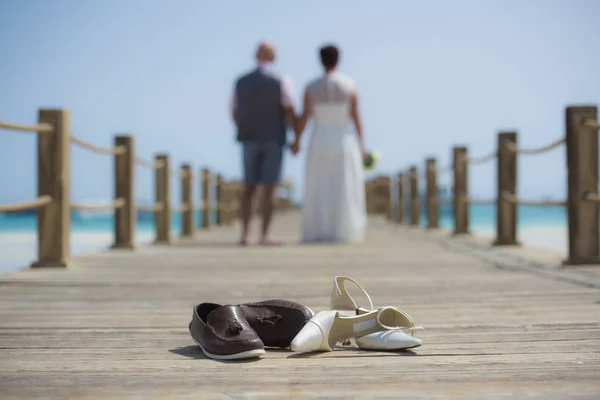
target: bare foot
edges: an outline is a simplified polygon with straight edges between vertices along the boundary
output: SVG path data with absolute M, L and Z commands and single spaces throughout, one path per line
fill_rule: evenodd
M 281 241 L 275 238 L 266 236 L 268 237 L 263 237 L 260 242 L 260 245 L 270 246 L 277 245 L 281 245 L 282 243 Z

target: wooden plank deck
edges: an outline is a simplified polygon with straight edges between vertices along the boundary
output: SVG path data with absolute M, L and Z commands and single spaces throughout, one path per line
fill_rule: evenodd
M 281 398 L 413 398 L 474 399 L 487 398 L 600 399 L 600 267 L 558 269 L 535 262 L 532 251 L 493 249 L 469 239 L 393 226 L 381 220 L 371 220 L 366 243 L 359 245 L 297 245 L 298 215 L 294 212 L 277 216 L 276 233 L 292 244 L 276 248 L 239 248 L 234 245 L 238 227 L 218 227 L 169 247 L 145 247 L 136 252 L 110 251 L 76 258 L 68 270 L 29 270 L 0 276 L 0 399 L 52 398 L 71 399 L 154 398 L 180 399 Z M 287 351 L 268 351 L 263 360 L 247 362 L 219 362 L 205 358 L 189 336 L 187 329 L 193 304 L 207 301 L 234 303 L 271 298 L 285 298 L 302 302 L 318 311 L 327 308 L 334 275 L 351 275 L 367 289 L 376 305 L 395 305 L 407 311 L 427 331 L 418 333 L 424 343 L 422 347 L 398 353 L 370 352 L 346 348 L 329 353 L 294 353 Z

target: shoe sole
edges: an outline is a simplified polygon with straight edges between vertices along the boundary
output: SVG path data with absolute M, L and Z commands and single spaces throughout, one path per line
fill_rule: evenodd
M 362 350 L 376 351 L 387 352 L 392 352 L 406 350 L 416 348 L 422 346 L 422 344 L 418 344 L 416 345 L 407 347 L 391 348 L 375 348 L 363 347 L 357 346 Z
M 265 349 L 260 349 L 250 350 L 234 354 L 224 355 L 217 355 L 207 352 L 199 342 L 194 339 L 193 340 L 200 348 L 207 357 L 212 359 L 221 360 L 236 360 L 254 358 L 258 358 L 262 357 L 265 353 Z
M 365 346 L 361 346 L 356 343 L 356 347 L 362 350 L 377 351 L 398 351 L 411 349 L 419 347 L 423 346 L 422 345 L 422 343 L 404 347 L 400 347 L 378 348 L 374 348 Z M 343 340 L 342 342 L 337 342 L 343 347 L 350 345 L 350 343 L 349 343 L 345 345 Z

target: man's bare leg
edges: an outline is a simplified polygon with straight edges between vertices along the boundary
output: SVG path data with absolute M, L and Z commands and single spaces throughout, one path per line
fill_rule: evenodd
M 262 231 L 261 244 L 280 244 L 277 240 L 269 236 L 269 232 L 275 206 L 275 191 L 278 185 L 276 184 L 266 184 L 263 189 L 262 204 Z
M 256 186 L 252 185 L 244 188 L 241 195 L 240 202 L 240 217 L 242 221 L 242 233 L 241 237 L 240 244 L 244 245 L 248 245 L 250 227 L 252 218 L 252 201 L 256 190 Z

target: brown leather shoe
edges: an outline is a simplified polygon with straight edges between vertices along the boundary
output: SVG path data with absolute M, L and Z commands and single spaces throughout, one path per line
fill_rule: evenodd
M 254 358 L 264 355 L 264 345 L 262 341 L 246 320 L 243 310 L 239 306 L 229 305 L 223 306 L 211 303 L 204 303 L 194 307 L 192 319 L 189 325 L 190 333 L 193 339 L 200 347 L 206 356 L 213 359 L 228 360 Z
M 292 301 L 277 299 L 240 304 L 239 306 L 243 311 L 246 319 L 250 325 L 256 332 L 263 342 L 265 346 L 274 347 L 285 348 L 289 347 L 292 340 L 307 322 L 314 316 L 314 312 L 309 308 L 301 304 Z

